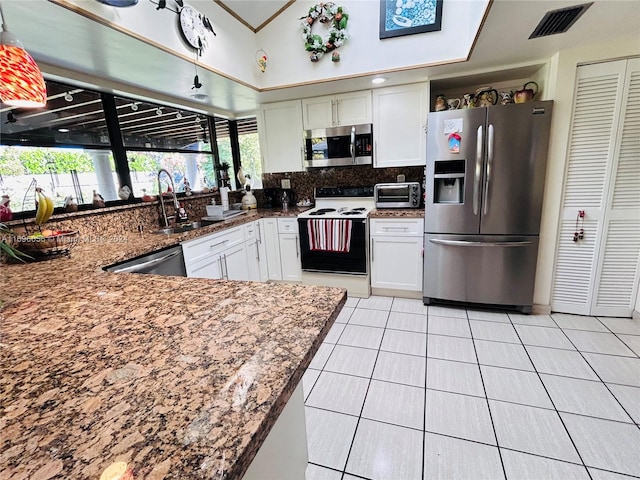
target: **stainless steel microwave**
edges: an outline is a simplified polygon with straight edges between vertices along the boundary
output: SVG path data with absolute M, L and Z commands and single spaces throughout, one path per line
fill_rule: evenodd
M 304 139 L 305 151 L 304 162 L 306 167 L 322 167 L 372 164 L 373 156 L 373 148 L 372 127 L 371 123 L 362 125 L 344 126 L 322 129 L 308 130 L 304 131 Z
M 421 199 L 421 188 L 419 182 L 401 182 L 397 183 L 390 183 L 376 184 L 374 188 L 374 198 L 376 208 L 419 208 Z

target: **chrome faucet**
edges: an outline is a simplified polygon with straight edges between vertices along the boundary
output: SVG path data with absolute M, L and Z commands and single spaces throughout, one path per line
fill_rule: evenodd
M 165 227 L 169 227 L 169 219 L 175 219 L 179 208 L 179 203 L 176 196 L 175 187 L 171 174 L 165 169 L 160 169 L 157 176 L 158 182 L 158 186 L 159 198 L 163 216 Z M 164 200 L 162 192 L 162 185 L 160 180 L 163 171 L 169 179 L 170 184 L 172 191 L 171 191 L 173 199 L 174 209 L 174 216 L 167 216 Z

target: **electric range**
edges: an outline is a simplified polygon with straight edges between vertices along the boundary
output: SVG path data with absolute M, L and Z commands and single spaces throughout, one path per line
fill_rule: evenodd
M 370 297 L 369 246 L 368 215 L 375 206 L 373 187 L 325 187 L 315 189 L 315 207 L 298 215 L 303 284 L 339 287 L 346 288 L 350 296 Z

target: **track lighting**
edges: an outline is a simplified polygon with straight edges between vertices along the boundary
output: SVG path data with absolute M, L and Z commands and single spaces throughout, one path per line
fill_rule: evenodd
M 73 95 L 69 92 L 67 92 L 64 96 L 65 101 L 70 102 L 74 101 L 73 100 Z
M 159 106 L 155 111 L 155 112 L 157 116 L 161 116 L 162 114 L 162 110 Z
M 180 111 L 179 110 L 176 114 L 176 119 L 181 119 L 182 117 L 182 115 Z

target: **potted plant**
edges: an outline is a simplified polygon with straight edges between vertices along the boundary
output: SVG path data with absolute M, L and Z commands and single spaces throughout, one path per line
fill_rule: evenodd
M 13 258 L 22 262 L 25 262 L 25 259 L 32 259 L 32 257 L 24 253 L 17 249 L 11 244 L 7 242 L 8 238 L 14 238 L 15 234 L 9 227 L 2 223 L 0 223 L 0 256 L 4 255 L 4 256 Z

